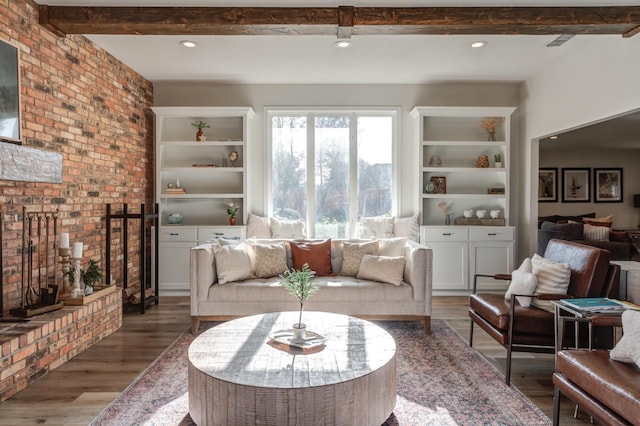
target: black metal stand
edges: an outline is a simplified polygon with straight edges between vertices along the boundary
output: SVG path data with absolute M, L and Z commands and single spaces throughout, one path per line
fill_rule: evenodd
M 157 255 L 158 251 L 159 224 L 158 205 L 154 203 L 154 211 L 150 214 L 145 214 L 145 204 L 140 204 L 140 213 L 130 213 L 128 210 L 128 204 L 124 203 L 122 213 L 113 214 L 111 204 L 106 204 L 106 276 L 108 280 L 111 275 L 111 244 L 112 220 L 122 220 L 123 249 L 122 268 L 122 277 L 123 289 L 127 289 L 128 285 L 128 275 L 127 271 L 128 259 L 128 220 L 140 220 L 140 259 L 141 263 L 140 268 L 140 301 L 139 305 L 140 313 L 144 314 L 147 306 L 153 303 L 157 305 L 159 302 L 159 288 Z M 154 255 L 155 259 L 152 263 L 154 266 L 154 286 L 155 294 L 151 296 L 147 297 L 145 293 L 147 286 L 146 238 L 146 223 L 147 219 L 153 219 L 153 227 L 155 235 L 154 242 Z

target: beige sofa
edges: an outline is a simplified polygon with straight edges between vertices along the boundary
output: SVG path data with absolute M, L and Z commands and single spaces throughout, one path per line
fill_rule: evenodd
M 432 250 L 413 241 L 407 240 L 403 248 L 405 261 L 402 283 L 397 285 L 340 275 L 343 257 L 343 240 L 331 240 L 331 264 L 335 275 L 315 278 L 321 289 L 305 303 L 305 310 L 339 313 L 368 319 L 393 320 L 424 320 L 425 332 L 430 332 L 432 281 Z M 280 286 L 278 277 L 264 278 L 252 278 L 236 282 L 218 283 L 215 265 L 214 242 L 191 248 L 190 259 L 190 279 L 192 331 L 197 333 L 200 321 L 223 321 L 242 316 L 281 311 L 299 310 L 299 302 Z M 290 249 L 288 249 L 287 265 L 292 266 Z M 264 240 L 271 243 L 275 240 Z

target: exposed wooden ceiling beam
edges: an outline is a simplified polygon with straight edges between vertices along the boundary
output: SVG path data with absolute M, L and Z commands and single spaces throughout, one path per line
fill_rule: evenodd
M 336 35 L 346 37 L 353 35 L 427 34 L 432 35 L 464 34 L 531 35 L 568 34 L 619 34 L 627 36 L 635 35 L 640 24 L 640 7 L 615 6 L 611 7 L 412 7 L 406 8 L 384 7 L 301 7 L 293 8 L 271 7 L 100 7 L 52 6 L 40 5 L 40 24 L 61 36 L 68 34 L 169 35 Z

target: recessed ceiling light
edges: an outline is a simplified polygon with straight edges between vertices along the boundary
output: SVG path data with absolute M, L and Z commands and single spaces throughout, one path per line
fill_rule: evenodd
M 550 136 L 549 139 L 554 140 L 556 140 L 560 137 L 556 135 L 552 135 L 554 136 Z
M 347 48 L 352 46 L 352 42 L 349 40 L 341 39 L 337 41 L 333 44 L 338 48 Z
M 196 46 L 196 44 L 194 41 L 188 40 L 184 40 L 180 41 L 180 43 L 181 45 L 188 48 L 192 48 Z
M 486 46 L 488 43 L 485 41 L 476 41 L 471 44 L 471 47 L 476 48 L 478 48 Z

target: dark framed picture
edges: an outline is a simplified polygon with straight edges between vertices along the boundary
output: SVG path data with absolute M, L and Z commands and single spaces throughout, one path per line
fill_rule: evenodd
M 591 200 L 590 196 L 591 192 L 590 187 L 590 168 L 562 168 L 562 202 L 590 202 Z
M 442 176 L 432 176 L 430 180 L 434 183 L 434 189 L 433 193 L 440 194 L 446 194 L 446 177 Z
M 595 202 L 623 202 L 623 168 L 594 168 L 594 198 Z
M 0 141 L 10 142 L 20 144 L 20 140 L 21 136 L 19 90 L 19 53 L 17 48 L 1 40 L 0 41 Z
M 558 168 L 539 168 L 538 195 L 538 202 L 558 202 Z

